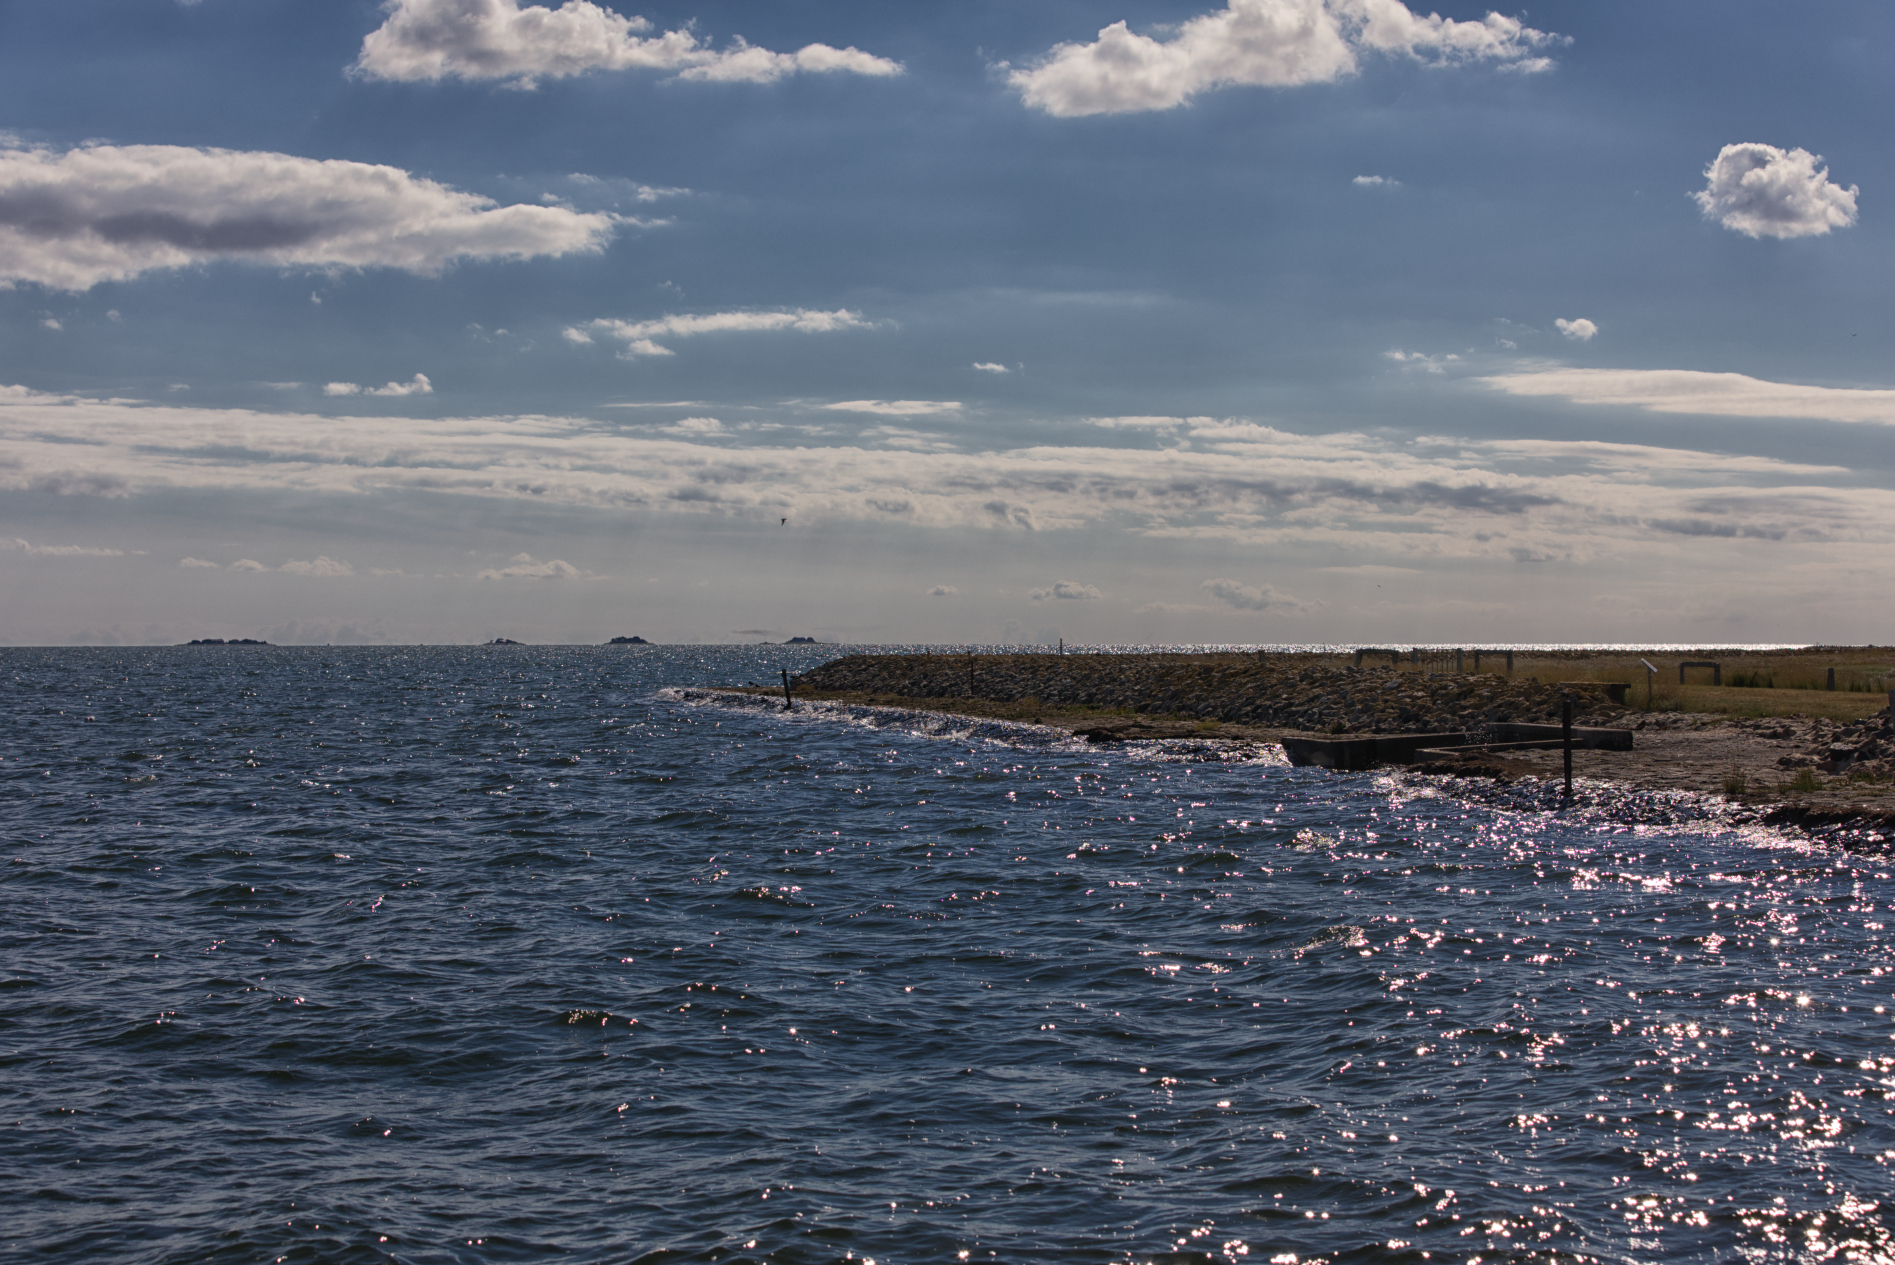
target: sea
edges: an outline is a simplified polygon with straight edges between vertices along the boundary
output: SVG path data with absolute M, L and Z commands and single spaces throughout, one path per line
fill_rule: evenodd
M 708 687 L 779 682 L 850 647 L 201 647 L 0 649 L 9 694 L 0 746 L 0 1259 L 23 1262 L 792 1262 L 897 1265 L 924 1262 L 1894 1262 L 1895 861 L 1723 816 L 1709 803 L 1655 822 L 1596 786 L 1577 802 L 1476 803 L 1445 783 L 1289 767 L 1277 748 L 1188 741 L 1095 747 L 1035 726 L 722 694 Z

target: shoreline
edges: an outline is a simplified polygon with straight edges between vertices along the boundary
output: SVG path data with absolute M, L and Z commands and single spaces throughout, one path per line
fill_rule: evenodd
M 1699 714 L 1614 711 L 1611 715 L 1594 714 L 1589 723 L 1633 729 L 1634 747 L 1629 751 L 1574 749 L 1575 805 L 1630 824 L 1679 824 L 1692 819 L 1787 829 L 1858 852 L 1886 852 L 1895 834 L 1895 782 L 1822 776 L 1815 791 L 1795 791 L 1789 762 L 1814 769 L 1814 752 L 1828 745 L 1844 726 L 1819 717 L 1737 719 Z M 1180 716 L 1062 706 L 1031 700 L 899 695 L 879 690 L 826 690 L 803 687 L 792 691 L 798 704 L 821 703 L 896 716 L 930 716 L 1035 727 L 1099 746 L 1130 742 L 1198 742 L 1220 750 L 1280 746 L 1286 736 L 1332 737 L 1287 727 L 1199 720 Z M 1407 765 L 1386 764 L 1373 771 L 1414 786 L 1437 786 L 1461 798 L 1503 808 L 1549 812 L 1562 807 L 1562 751 L 1550 748 Z M 684 696 L 740 696 L 781 705 L 781 686 L 692 687 Z M 1733 794 L 1732 781 L 1741 777 L 1745 790 Z

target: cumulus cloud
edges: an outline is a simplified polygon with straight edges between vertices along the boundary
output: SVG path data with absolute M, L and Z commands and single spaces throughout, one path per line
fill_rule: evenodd
M 852 400 L 823 405 L 824 409 L 904 417 L 959 412 L 963 407 L 960 402 L 949 401 L 901 400 L 888 401 L 876 400 Z
M 434 389 L 426 375 L 418 373 L 408 382 L 390 382 L 379 388 L 365 388 L 358 384 L 346 382 L 332 382 L 325 384 L 323 391 L 326 396 L 348 396 L 361 395 L 391 397 L 432 394 Z
M 1403 56 L 1438 65 L 1487 61 L 1524 72 L 1545 69 L 1550 63 L 1537 52 L 1560 38 L 1525 26 L 1519 20 L 1490 12 L 1483 21 L 1453 21 L 1432 13 L 1419 17 L 1398 0 L 1230 0 L 1224 9 L 1188 20 L 1165 40 L 1131 32 L 1124 20 L 1101 29 L 1095 42 L 1059 44 L 1030 68 L 1012 70 L 1010 80 L 1027 104 L 1059 117 L 1172 108 L 1209 89 L 1238 85 L 1286 87 L 1334 81 L 1356 72 L 1361 51 Z
M 1028 597 L 1035 602 L 1050 600 L 1099 600 L 1104 596 L 1097 587 L 1065 581 L 1053 583 L 1050 587 L 1036 588 L 1028 592 Z
M 259 561 L 245 558 L 231 564 L 230 569 L 237 572 L 265 572 L 270 569 Z
M 352 566 L 347 562 L 320 555 L 314 560 L 285 562 L 278 570 L 286 573 L 307 576 L 329 578 L 346 577 L 354 574 Z
M 1895 425 L 1895 390 L 1832 388 L 1773 382 L 1740 374 L 1679 370 L 1571 369 L 1529 371 L 1479 379 L 1486 385 L 1514 395 L 1563 397 L 1577 403 L 1639 407 L 1656 412 L 1744 417 L 1775 417 Z
M 1598 325 L 1589 319 L 1581 318 L 1569 320 L 1565 318 L 1555 318 L 1555 326 L 1566 338 L 1577 341 L 1590 341 L 1598 332 Z
M 1410 367 L 1419 368 L 1434 374 L 1444 374 L 1448 364 L 1459 361 L 1461 357 L 1457 354 L 1450 353 L 1443 356 L 1432 356 L 1424 353 L 1394 349 L 1384 353 L 1385 358 Z
M 206 560 L 193 557 L 185 557 L 180 560 L 179 567 L 185 569 L 220 569 L 219 564 L 213 561 Z
M 551 580 L 578 578 L 582 573 L 578 568 L 562 560 L 536 561 L 530 554 L 521 553 L 514 556 L 506 567 L 485 569 L 478 572 L 477 578 L 483 580 L 524 579 Z
M 816 333 L 870 326 L 858 313 L 843 309 L 828 311 L 798 309 L 790 311 L 760 312 L 731 312 L 690 315 L 667 315 L 656 320 L 634 321 L 599 318 L 583 326 L 567 327 L 563 336 L 577 343 L 592 343 L 591 330 L 624 342 L 620 357 L 667 356 L 675 353 L 654 340 L 659 337 L 680 338 L 715 333 L 789 330 Z
M 1366 188 L 1399 187 L 1400 181 L 1378 175 L 1358 175 L 1351 180 L 1353 185 Z
M 1215 599 L 1234 609 L 1248 611 L 1286 610 L 1301 611 L 1309 608 L 1309 604 L 1293 597 L 1278 592 L 1269 586 L 1251 586 L 1226 578 L 1215 578 L 1204 581 L 1201 587 Z
M 1011 370 L 1008 366 L 993 362 L 975 362 L 971 367 L 977 370 L 998 375 L 1010 374 Z
M 59 153 L 44 149 L 0 148 L 0 283 L 32 282 L 73 292 L 152 271 L 228 260 L 308 268 L 390 267 L 430 276 L 461 259 L 517 259 L 600 250 L 614 230 L 615 217 L 552 206 L 505 205 L 388 167 L 342 160 L 317 160 L 282 154 L 161 146 L 94 145 Z
M 958 595 L 958 588 L 951 585 L 936 585 L 928 591 L 928 596 L 942 597 Z
M 890 76 L 902 73 L 901 64 L 855 49 L 811 43 L 794 53 L 777 53 L 739 40 L 721 52 L 703 45 L 688 28 L 652 35 L 653 26 L 645 17 L 626 17 L 587 0 L 569 0 L 556 9 L 509 0 L 387 0 L 385 24 L 365 37 L 354 71 L 368 78 L 400 81 L 505 80 L 525 89 L 541 78 L 561 78 L 598 70 L 648 69 L 677 72 L 679 78 L 767 83 L 797 72 Z
M 1705 172 L 1708 187 L 1692 194 L 1706 217 L 1720 221 L 1725 227 L 1749 236 L 1788 238 L 1825 234 L 1856 223 L 1858 186 L 1843 188 L 1830 181 L 1821 157 L 1799 148 L 1787 151 L 1767 144 L 1749 143 L 1725 145 Z
M 124 556 L 124 551 L 111 548 L 71 545 L 35 545 L 22 538 L 0 540 L 0 550 L 23 553 L 30 556 L 53 557 L 113 557 Z

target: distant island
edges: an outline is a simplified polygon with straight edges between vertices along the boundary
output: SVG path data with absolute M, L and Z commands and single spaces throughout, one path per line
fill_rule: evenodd
M 818 644 L 815 638 L 804 636 L 795 636 L 782 644 Z
M 215 639 L 208 638 L 192 640 L 185 644 L 193 646 L 220 646 L 224 645 L 265 646 L 272 644 L 266 641 L 255 639 Z
M 484 644 L 490 646 L 515 646 L 524 644 L 514 640 L 505 638 L 497 638 Z
M 612 645 L 646 645 L 651 644 L 641 637 L 637 636 L 618 636 L 611 639 L 607 644 Z

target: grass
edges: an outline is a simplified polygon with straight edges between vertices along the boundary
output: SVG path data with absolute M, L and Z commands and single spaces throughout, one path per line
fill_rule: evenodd
M 1821 789 L 1821 783 L 1815 771 L 1811 768 L 1806 767 L 1798 770 L 1788 785 L 1791 791 L 1806 793 L 1814 792 Z

